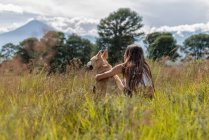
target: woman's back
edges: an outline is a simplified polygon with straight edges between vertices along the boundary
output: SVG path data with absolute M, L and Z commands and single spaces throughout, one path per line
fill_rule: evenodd
M 141 81 L 137 84 L 139 85 L 136 85 L 136 89 L 135 90 L 137 90 L 137 89 L 147 87 L 152 86 L 152 80 L 148 73 L 146 72 L 144 68 L 143 69 L 143 70 L 141 78 L 139 81 Z M 125 89 L 130 90 L 131 90 L 130 83 L 131 79 L 130 81 L 131 77 L 133 77 L 137 74 L 131 74 L 133 75 L 125 74 L 123 71 L 124 79 L 123 81 Z

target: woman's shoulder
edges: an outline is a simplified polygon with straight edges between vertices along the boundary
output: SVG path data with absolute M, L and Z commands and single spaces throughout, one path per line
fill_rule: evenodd
M 120 73 L 122 70 L 122 66 L 123 68 L 122 64 L 118 64 L 116 65 L 109 71 L 115 73 L 116 74 Z

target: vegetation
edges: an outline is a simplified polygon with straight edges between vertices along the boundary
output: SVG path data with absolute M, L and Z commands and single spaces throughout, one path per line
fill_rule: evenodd
M 105 98 L 94 98 L 95 96 L 92 92 L 92 87 L 95 83 L 94 74 L 83 71 L 78 71 L 72 72 L 68 75 L 59 75 L 45 76 L 45 74 L 28 74 L 19 76 L 9 75 L 1 75 L 0 84 L 0 139 L 144 139 L 149 140 L 158 139 L 190 139 L 196 140 L 209 139 L 209 115 L 209 103 L 209 89 L 208 85 L 209 81 L 209 62 L 199 62 L 189 63 L 179 66 L 168 67 L 156 62 L 149 62 L 153 73 L 156 89 L 155 98 L 151 100 L 144 98 L 140 94 L 136 95 L 131 98 L 125 96 L 121 93 L 113 93 Z
M 161 59 L 159 58 L 166 57 L 170 57 L 170 59 L 174 60 L 175 58 L 179 56 L 177 52 L 178 47 L 174 38 L 171 33 L 165 32 L 155 32 L 147 35 L 144 41 L 144 42 L 147 46 L 148 53 L 148 57 L 154 60 Z
M 74 34 L 70 36 L 69 37 L 66 42 L 66 50 L 67 48 L 66 52 L 68 53 L 69 59 L 70 60 L 72 60 L 74 58 L 78 58 L 84 63 L 82 64 L 87 64 L 87 63 L 90 59 L 92 55 L 93 51 L 95 48 L 95 47 L 90 41 L 86 39 L 83 39 L 79 36 Z
M 9 44 L 4 44 L 6 45 L 2 46 L 0 53 L 0 60 L 4 61 L 7 60 L 12 59 L 12 58 L 15 54 L 17 50 L 15 45 L 11 43 L 7 43 Z
M 208 54 L 209 47 L 209 35 L 207 34 L 196 34 L 198 35 L 193 35 L 188 38 L 184 41 L 184 47 L 182 49 L 188 54 L 186 55 L 191 55 L 196 57 L 196 59 L 202 58 L 205 54 L 207 55 L 209 55 L 204 52 L 208 51 L 207 52 Z
M 99 37 L 97 38 L 96 45 L 91 43 L 89 40 L 82 38 L 74 33 L 67 37 L 64 33 L 61 32 L 51 31 L 47 33 L 39 40 L 36 38 L 29 38 L 23 41 L 17 46 L 10 43 L 4 45 L 0 51 L 0 63 L 7 60 L 17 59 L 13 61 L 21 61 L 20 63 L 26 64 L 32 72 L 35 69 L 45 70 L 50 73 L 65 73 L 69 64 L 74 60 L 80 59 L 79 61 L 84 65 L 88 62 L 91 56 L 101 49 L 108 48 L 109 56 L 110 56 L 108 61 L 112 64 L 117 63 L 122 60 L 124 52 L 127 46 L 133 43 L 138 39 L 144 35 L 140 30 L 143 26 L 142 22 L 142 18 L 134 11 L 130 9 L 126 8 L 121 8 L 116 11 L 112 13 L 107 17 L 101 20 L 98 26 L 98 33 Z M 180 56 L 177 52 L 180 48 L 186 55 L 185 59 L 192 59 L 196 56 L 196 59 L 203 58 L 208 58 L 209 50 L 209 34 L 202 34 L 194 35 L 186 39 L 183 46 L 177 45 L 175 39 L 171 33 L 167 32 L 154 32 L 147 35 L 144 40 L 144 43 L 147 48 L 148 54 L 148 58 L 154 60 L 159 60 L 166 57 L 173 60 Z
M 108 17 L 101 20 L 98 26 L 98 33 L 99 37 L 97 41 L 97 45 L 102 49 L 104 48 L 108 48 L 109 55 L 111 56 L 109 60 L 110 63 L 115 63 L 119 61 L 123 58 L 123 55 L 127 46 L 135 42 L 137 38 L 141 37 L 144 34 L 138 30 L 143 26 L 142 23 L 142 18 L 134 11 L 129 10 L 131 9 L 125 8 L 121 8 L 115 12 L 111 13 Z
M 28 68 L 32 71 L 35 69 L 39 69 L 41 70 L 45 69 L 49 74 L 54 73 L 62 73 L 66 72 L 67 66 L 71 64 L 71 61 L 75 59 L 75 58 L 80 59 L 83 65 L 87 63 L 89 61 L 92 54 L 97 49 L 95 45 L 94 45 L 89 41 L 85 39 L 83 39 L 79 36 L 74 34 L 71 35 L 66 38 L 64 33 L 60 32 L 50 31 L 51 32 L 47 32 L 39 41 L 37 38 L 29 38 L 22 41 L 19 46 L 16 46 L 10 43 L 5 45 L 0 52 L 0 60 L 5 61 L 13 58 L 12 62 L 13 60 L 16 64 L 16 60 L 21 61 L 18 63 L 21 63 L 26 64 Z
M 47 32 L 41 39 L 29 38 L 23 41 L 17 46 L 10 44 L 6 44 L 0 52 L 0 118 L 0 139 L 4 140 L 17 139 L 86 139 L 144 139 L 148 140 L 159 139 L 187 139 L 196 140 L 209 139 L 209 85 L 209 60 L 202 60 L 185 62 L 180 65 L 166 66 L 165 62 L 152 60 L 158 60 L 164 56 L 168 56 L 172 59 L 177 58 L 177 47 L 176 42 L 171 33 L 159 33 L 157 32 L 146 35 L 145 42 L 148 48 L 148 54 L 151 59 L 149 62 L 155 84 L 155 98 L 152 100 L 143 97 L 142 93 L 138 93 L 131 98 L 127 97 L 121 92 L 112 92 L 106 97 L 95 95 L 92 91 L 95 81 L 95 75 L 91 72 L 81 69 L 72 69 L 66 73 L 68 66 L 72 65 L 78 68 L 82 60 L 83 65 L 89 60 L 92 54 L 102 48 L 108 48 L 111 63 L 115 63 L 122 59 L 124 51 L 128 45 L 132 43 L 143 34 L 138 31 L 142 26 L 142 19 L 136 12 L 123 8 L 117 11 L 112 13 L 106 18 L 102 19 L 98 27 L 99 37 L 97 41 L 98 48 L 87 40 L 73 34 L 67 37 L 61 32 Z M 202 57 L 202 52 L 209 47 L 208 39 L 208 35 L 199 34 L 201 35 L 195 35 L 187 39 L 184 44 L 184 50 L 192 54 L 195 53 L 198 58 Z

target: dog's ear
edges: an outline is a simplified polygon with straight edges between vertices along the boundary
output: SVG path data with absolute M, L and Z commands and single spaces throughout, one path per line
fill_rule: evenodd
M 105 49 L 102 55 L 103 59 L 107 60 L 108 58 L 108 51 L 109 50 Z
M 97 58 L 102 58 L 102 51 L 100 50 L 97 55 Z

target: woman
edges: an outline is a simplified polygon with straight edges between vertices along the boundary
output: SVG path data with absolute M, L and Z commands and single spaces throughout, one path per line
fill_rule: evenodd
M 146 89 L 144 95 L 147 97 L 152 98 L 154 95 L 154 84 L 152 79 L 152 75 L 149 66 L 145 60 L 143 50 L 142 48 L 134 44 L 130 45 L 129 45 L 126 50 L 124 56 L 124 63 L 119 64 L 114 67 L 110 70 L 104 73 L 96 75 L 96 80 L 98 81 L 106 78 L 111 77 L 117 74 L 122 73 L 124 77 L 124 90 L 127 95 L 132 96 L 133 92 L 136 92 L 141 89 L 144 88 Z

